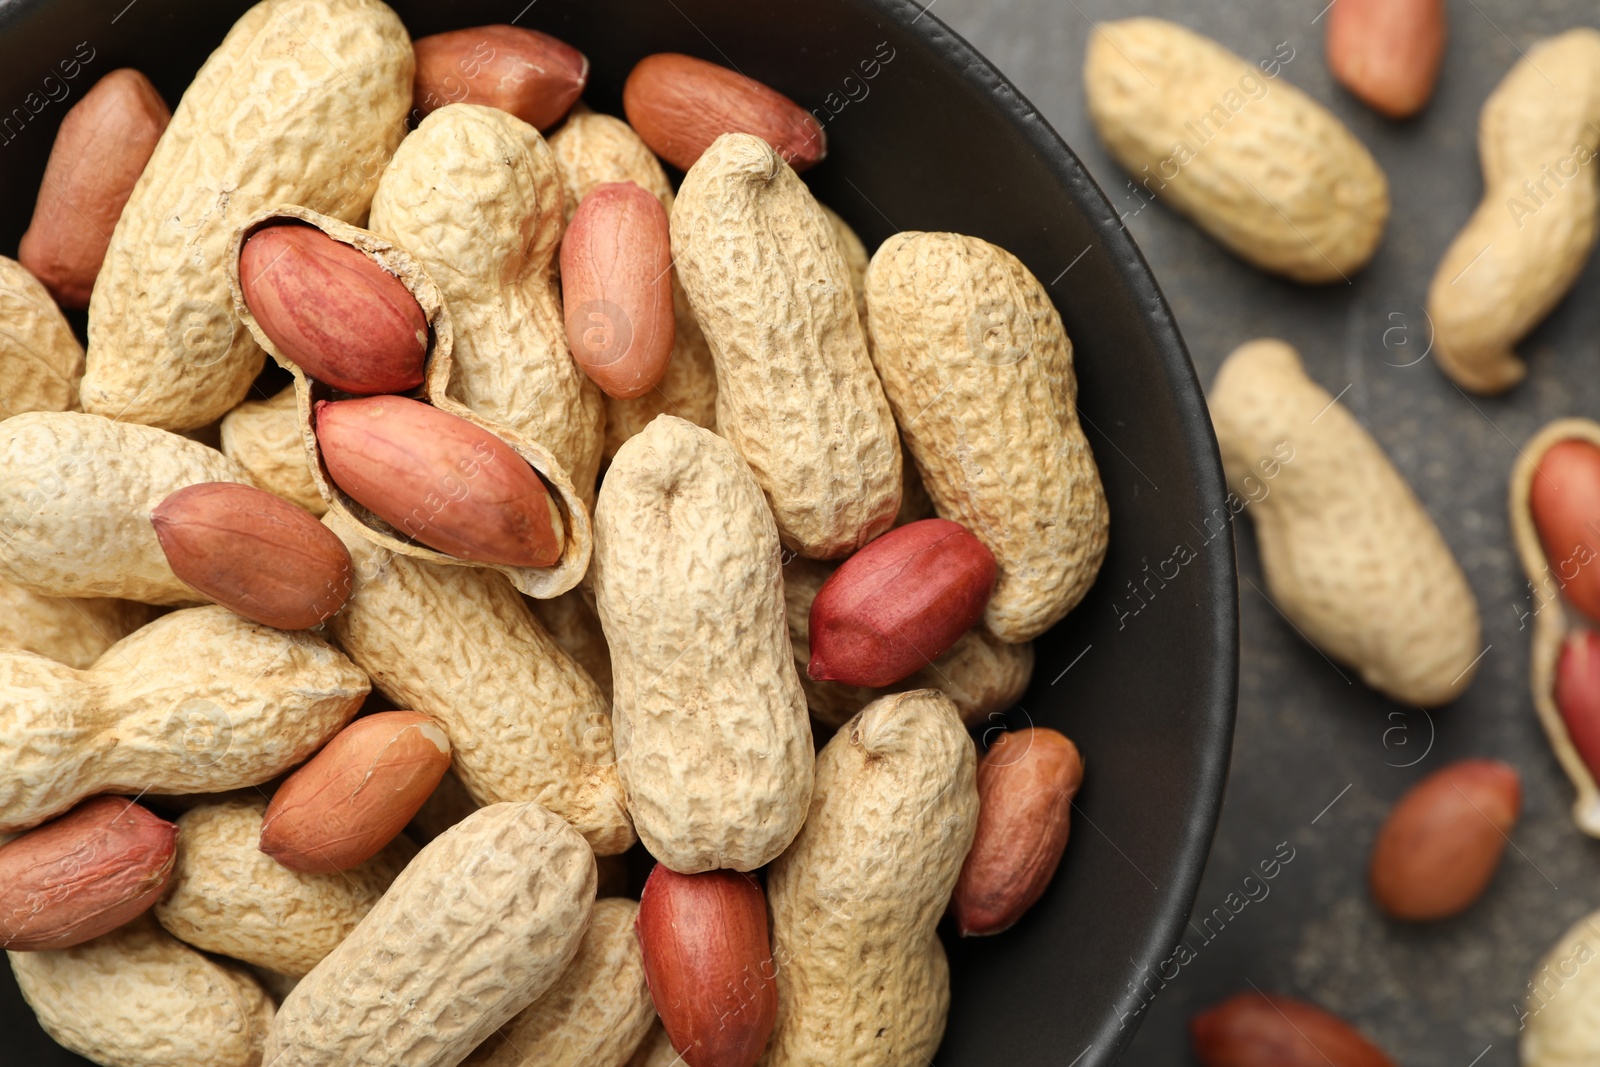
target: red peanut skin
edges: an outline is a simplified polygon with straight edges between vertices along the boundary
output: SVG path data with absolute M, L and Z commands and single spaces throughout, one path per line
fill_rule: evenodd
M 981 618 L 997 581 L 997 566 L 991 551 L 962 525 L 945 519 L 926 519 L 896 528 L 873 541 L 843 563 L 822 586 L 812 604 L 809 617 L 811 656 L 806 673 L 812 678 L 877 688 L 894 684 L 938 658 Z
M 1250 992 L 1239 994 L 1190 1020 L 1192 1048 L 1203 1067 L 1396 1067 L 1388 1056 L 1342 1020 L 1314 1006 L 1285 997 Z
M 647 982 L 656 1009 L 674 1048 L 689 1067 L 751 1067 L 762 1054 L 775 1023 L 777 1000 L 764 891 L 753 875 L 723 869 L 685 876 L 657 863 L 643 888 L 636 925 Z
M 307 511 L 267 491 L 237 483 L 198 483 L 173 492 L 151 513 L 151 521 L 170 566 L 180 579 L 210 599 L 255 622 L 284 630 L 314 627 L 340 610 L 352 592 L 352 564 L 347 549 L 336 536 Z
M 170 119 L 170 109 L 148 79 L 137 70 L 123 67 L 106 75 L 67 112 L 57 133 L 28 230 L 21 239 L 17 260 L 43 283 L 61 306 L 78 309 L 86 308 L 113 231 L 132 190 Z
M 311 377 L 348 393 L 365 394 L 404 392 L 421 385 L 430 326 L 419 304 L 402 282 L 362 252 L 308 225 L 282 224 L 261 228 L 245 240 L 241 253 L 240 280 L 243 297 L 258 325 L 283 354 Z
M 565 323 L 569 347 L 576 362 L 608 396 L 628 400 L 652 391 L 666 371 L 675 337 L 669 219 L 658 198 L 632 182 L 604 183 L 589 193 L 578 206 L 561 244 L 560 261 Z
M 1465 760 L 1443 768 L 1414 785 L 1395 805 L 1374 843 L 1368 879 L 1375 900 L 1392 917 L 1412 921 L 1429 921 L 1448 917 L 1466 910 L 1482 894 L 1493 877 L 1520 810 L 1520 778 L 1512 767 L 1498 761 Z
M 561 120 L 583 93 L 589 71 L 588 59 L 575 48 L 545 33 L 508 25 L 490 25 L 430 35 L 414 41 L 415 60 L 414 107 L 417 119 L 449 103 L 471 103 L 502 109 L 543 131 Z
M 1444 0 L 1338 0 L 1329 13 L 1326 44 L 1329 67 L 1344 87 L 1379 112 L 1396 119 L 1406 118 L 1421 110 L 1433 93 L 1446 43 L 1446 17 Z
M 467 420 L 405 397 L 385 396 L 316 404 L 316 433 L 328 473 L 341 490 L 389 523 L 403 536 L 464 560 L 523 567 L 547 567 L 559 560 L 564 542 L 561 518 L 542 479 L 509 445 Z
M 679 53 L 657 53 L 638 61 L 623 87 L 623 105 L 629 123 L 656 154 L 678 169 L 687 171 L 718 137 L 732 131 L 762 137 L 797 172 L 806 170 L 826 156 L 826 135 L 817 120 L 793 101 L 765 85 L 725 67 Z
M 37 951 L 71 948 L 115 929 L 146 911 L 164 892 L 174 863 L 178 828 L 124 797 L 100 796 L 87 799 L 63 815 L 0 846 L 0 948 L 15 951 Z
M 1584 440 L 1570 439 L 1553 444 L 1539 459 L 1529 494 L 1529 509 L 1551 573 L 1561 582 L 1567 600 L 1589 618 L 1600 621 L 1600 448 Z
M 1554 688 L 1554 698 L 1574 747 L 1593 776 L 1600 778 L 1600 634 L 1587 630 L 1579 630 L 1569 635 L 1563 645 L 1558 663 Z
M 1083 762 L 1074 743 L 1057 731 L 1046 728 L 1027 728 L 1002 734 L 977 765 L 977 782 L 980 804 L 976 833 L 952 897 L 951 909 L 961 936 L 992 935 L 1008 929 L 1038 900 L 1054 876 L 1068 840 L 1072 800 L 1082 784 Z
M 317 755 L 288 778 L 272 797 L 262 822 L 259 849 L 286 867 L 306 873 L 325 873 L 352 868 L 377 854 L 401 832 L 433 792 L 451 763 L 451 754 L 441 726 L 427 715 L 410 711 L 390 711 L 361 717 L 337 734 Z

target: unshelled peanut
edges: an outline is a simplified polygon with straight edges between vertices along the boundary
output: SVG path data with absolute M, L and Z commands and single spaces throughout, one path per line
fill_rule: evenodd
M 0 315 L 7 327 L 0 335 L 0 420 L 31 411 L 63 411 L 79 409 L 79 384 L 84 372 L 84 351 L 45 286 L 18 262 L 0 255 Z
M 151 620 L 151 607 L 137 602 L 107 598 L 74 599 L 41 595 L 0 579 L 0 647 L 37 653 L 78 669 L 86 669 L 116 642 Z
M 220 450 L 243 469 L 252 483 L 290 501 L 319 517 L 328 509 L 316 486 L 300 431 L 295 390 L 291 385 L 266 400 L 252 400 L 241 404 L 224 417 L 220 425 Z

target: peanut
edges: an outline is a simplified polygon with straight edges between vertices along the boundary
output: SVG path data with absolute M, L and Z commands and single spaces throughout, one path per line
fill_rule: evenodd
M 618 766 L 640 840 L 656 859 L 682 874 L 721 868 L 751 870 L 769 862 L 789 845 L 803 820 L 810 795 L 813 755 L 804 701 L 787 642 L 777 529 L 753 475 L 727 441 L 684 420 L 662 415 L 620 449 L 602 487 L 595 515 L 594 589 L 600 618 L 612 655 Z
M 1355 418 L 1306 374 L 1296 351 L 1280 340 L 1258 340 L 1240 347 L 1222 363 L 1208 400 L 1230 488 L 1250 504 L 1269 592 L 1287 620 L 1325 655 L 1355 668 L 1365 682 L 1399 702 L 1430 707 L 1453 701 L 1470 683 L 1483 649 L 1477 604 L 1457 561 L 1410 487 Z M 1270 493 L 1262 496 L 1263 474 L 1270 479 Z
M 664 374 L 653 390 L 631 401 L 606 397 L 604 457 L 609 462 L 623 442 L 642 431 L 658 414 L 669 413 L 714 430 L 716 389 L 714 365 L 703 335 L 674 270 L 671 275 L 675 326 L 672 352 Z M 597 186 L 610 182 L 631 181 L 655 195 L 670 216 L 675 195 L 658 160 L 627 124 L 614 117 L 593 112 L 580 105 L 549 141 L 563 180 L 566 216 L 569 222 L 584 197 Z
M 424 357 L 429 346 L 429 325 L 420 305 L 402 282 L 362 251 L 338 241 L 312 226 L 281 223 L 257 228 L 243 242 L 239 267 L 242 295 L 258 325 L 283 354 L 310 377 L 343 391 L 358 394 L 403 393 L 422 385 Z
M 378 184 L 369 226 L 411 252 L 439 285 L 454 327 L 453 370 L 448 394 L 473 411 L 548 447 L 587 502 L 592 500 L 602 447 L 604 412 L 600 390 L 578 369 L 567 349 L 555 268 L 563 227 L 561 179 L 551 151 L 534 128 L 501 110 L 469 104 L 451 104 L 429 115 L 403 143 Z
M 1443 0 L 1340 0 L 1330 11 L 1327 26 L 1327 59 L 1334 76 L 1351 92 L 1373 108 L 1393 119 L 1404 119 L 1420 111 L 1433 93 L 1444 51 L 1446 32 L 1446 10 Z
M 568 821 L 602 854 L 621 853 L 635 840 L 619 780 L 606 701 L 594 683 L 537 622 L 506 578 L 492 571 L 441 566 L 394 554 L 369 543 L 332 515 L 324 519 L 351 551 L 357 580 L 351 601 L 328 624 L 340 645 L 372 675 L 379 689 L 401 706 L 433 717 L 449 735 L 455 769 L 474 800 L 487 804 L 516 800 L 537 800 Z
M 1600 621 L 1600 567 L 1590 565 L 1600 560 L 1600 534 L 1592 530 L 1600 516 L 1600 445 L 1579 437 L 1551 444 L 1540 456 L 1528 492 L 1527 505 L 1545 557 L 1568 602 L 1590 619 Z
M 859 235 L 835 212 L 824 204 L 818 204 L 834 231 L 837 245 L 847 269 L 859 319 L 865 332 L 868 328 L 868 322 L 865 287 L 866 274 L 870 264 L 870 256 Z
M 403 838 L 364 863 L 334 873 L 306 874 L 283 867 L 256 848 L 268 802 L 259 798 L 255 801 L 208 804 L 193 809 L 178 818 L 179 837 L 177 862 L 168 894 L 155 905 L 154 914 L 168 932 L 196 948 L 225 955 L 293 977 L 304 976 L 348 935 L 377 902 L 416 850 Z
M 972 849 L 966 858 L 952 897 L 952 912 L 962 936 L 995 934 L 1010 928 L 1043 894 L 1054 875 L 1068 840 L 1072 802 L 1082 783 L 1084 764 L 1073 742 L 1054 730 L 1032 727 L 1003 733 L 978 763 L 977 784 L 980 806 Z
M 300 433 L 295 391 L 291 385 L 266 400 L 247 401 L 232 410 L 220 423 L 220 447 L 222 452 L 241 467 L 255 485 L 278 495 L 319 517 L 328 509 L 318 490 Z
M 164 891 L 172 872 L 178 828 L 125 798 L 104 796 L 86 800 L 64 815 L 0 846 L 0 946 L 12 951 L 67 949 L 105 934 L 144 913 Z
M 312 760 L 298 770 L 274 793 L 260 827 L 259 850 L 291 869 L 309 874 L 347 870 L 379 854 L 403 830 L 437 786 L 450 764 L 449 738 L 434 720 L 413 711 L 380 712 L 357 720 L 334 737 Z
M 0 421 L 30 411 L 64 411 L 79 409 L 79 384 L 84 372 L 84 351 L 44 285 L 16 261 L 0 256 L 0 319 L 6 326 L 0 333 Z
M 567 339 L 574 359 L 609 398 L 632 399 L 651 391 L 662 378 L 672 352 L 675 328 L 671 279 L 673 273 L 668 217 L 656 197 L 632 182 L 600 184 L 577 208 L 561 245 L 560 260 Z
M 466 1067 L 622 1067 L 656 1020 L 633 923 L 640 908 L 634 901 L 614 898 L 597 900 L 575 958 L 554 986 L 511 1020 L 463 1062 Z
M 235 483 L 215 482 L 190 485 L 166 497 L 151 513 L 151 521 L 173 574 L 204 596 L 253 621 L 286 630 L 316 627 L 347 601 L 352 580 L 349 555 L 342 543 L 310 514 L 265 490 Z
M 529 600 L 528 605 L 537 621 L 545 628 L 565 652 L 580 665 L 601 690 L 608 708 L 612 700 L 613 680 L 609 649 L 596 611 L 578 589 L 557 597 L 544 600 Z
M 754 875 L 718 870 L 683 876 L 658 863 L 644 886 L 638 910 L 637 933 L 650 994 L 670 1041 L 690 1067 L 751 1067 L 760 1056 L 772 1031 L 776 1009 L 775 975 L 764 893 Z
M 1280 996 L 1268 996 L 1258 993 L 1242 993 L 1192 1018 L 1190 1027 L 1194 1053 L 1204 1067 L 1327 1067 L 1396 1067 L 1391 1059 L 1343 1021 L 1311 1005 Z
M 185 793 L 219 791 L 262 783 L 307 758 L 352 717 L 369 690 L 366 677 L 336 650 L 306 631 L 278 631 L 247 622 L 223 608 L 214 606 L 171 612 L 117 643 L 89 669 L 80 671 L 28 653 L 0 651 L 0 705 L 7 708 L 0 735 L 0 832 L 24 829 L 65 810 L 83 798 L 102 791 Z
M 1600 938 L 1600 913 L 1591 913 L 1571 925 L 1536 964 L 1529 982 L 1525 1010 L 1520 1012 L 1522 1027 L 1520 1063 L 1525 1067 L 1582 1067 L 1600 1058 L 1600 1015 L 1594 1008 L 1600 1001 L 1600 968 L 1594 967 L 1596 941 Z
M 949 1003 L 949 967 L 936 930 L 972 841 L 978 814 L 974 747 L 949 700 L 933 690 L 886 696 L 867 706 L 829 741 L 817 758 L 817 779 L 809 817 L 793 845 L 769 869 L 767 885 L 775 958 L 779 965 L 777 1021 L 765 1063 L 774 1067 L 817 1063 L 891 1067 L 927 1063 L 942 1039 Z
M 262 354 L 231 308 L 227 262 L 238 221 L 273 203 L 289 202 L 352 221 L 366 214 L 378 177 L 405 132 L 404 118 L 411 96 L 413 56 L 406 30 L 392 10 L 377 0 L 273 0 L 257 4 L 241 17 L 191 82 L 120 217 L 91 297 L 89 341 L 83 398 L 86 411 L 181 431 L 214 422 L 244 398 L 262 363 Z
M 15 953 L 9 955 L 19 988 L 44 1029 L 57 1043 L 105 1067 L 258 1067 L 274 1011 L 272 1001 L 259 983 L 242 969 L 204 956 L 165 933 L 151 918 L 141 918 L 117 930 L 75 948 L 55 952 Z
M 900 454 L 893 416 L 871 364 L 834 229 L 799 178 L 763 140 L 746 134 L 727 134 L 708 149 L 686 176 L 673 210 L 672 241 L 679 275 L 712 352 L 718 380 L 717 427 L 752 468 L 771 506 L 785 544 L 814 559 L 848 555 L 890 527 L 899 508 Z
M 113 644 L 151 620 L 149 606 L 129 601 L 104 598 L 74 599 L 43 596 L 0 579 L 0 648 L 9 648 L 36 653 L 78 669 L 86 669 Z
M 1478 129 L 1485 198 L 1442 258 L 1430 286 L 1426 309 L 1434 332 L 1432 352 L 1444 372 L 1461 387 L 1482 393 L 1499 393 L 1519 383 L 1526 374 L 1526 366 L 1515 354 L 1513 346 L 1549 314 L 1577 279 L 1595 244 L 1599 191 L 1594 173 L 1582 174 L 1600 150 L 1600 92 L 1593 87 L 1600 67 L 1600 31 L 1581 27 L 1531 46 L 1485 102 Z M 1537 187 L 1546 191 L 1543 199 L 1528 194 Z
M 806 673 L 813 679 L 876 687 L 890 686 L 933 662 L 978 622 L 994 589 L 997 572 L 993 553 L 960 524 L 931 518 L 892 530 L 850 558 L 828 578 L 812 603 L 808 628 L 811 657 Z
M 580 51 L 545 33 L 509 25 L 487 25 L 435 34 L 415 40 L 416 68 L 413 111 L 424 116 L 447 104 L 464 102 L 498 108 L 543 131 L 559 121 L 582 95 L 589 72 L 589 61 Z
M 1392 917 L 1413 921 L 1431 921 L 1459 914 L 1475 902 L 1491 881 L 1520 810 L 1521 790 L 1517 772 L 1502 762 L 1467 759 L 1445 767 L 1417 783 L 1396 803 L 1373 846 L 1368 880 L 1375 900 Z
M 451 1067 L 555 983 L 578 951 L 595 896 L 595 866 L 591 850 L 568 824 L 535 803 L 486 806 L 434 840 L 409 864 L 367 916 L 284 1000 L 268 1037 L 264 1062 L 279 1067 L 339 1064 L 343 1067 Z
M 40 279 L 63 307 L 86 308 L 113 231 L 133 189 L 172 116 L 168 106 L 146 76 L 131 68 L 120 68 L 104 76 L 66 113 L 56 134 L 29 226 L 19 245 L 18 260 Z
M 461 821 L 480 807 L 454 772 L 447 770 L 438 785 L 425 801 L 406 829 L 406 835 L 421 844 L 430 842 L 450 827 Z
M 166 431 L 85 414 L 37 412 L 0 421 L 0 530 L 6 538 L 0 556 L 0 578 L 35 593 L 57 597 L 118 597 L 160 604 L 194 603 L 197 593 L 172 572 L 149 520 L 153 510 L 175 490 L 199 482 L 248 481 L 246 473 L 215 450 Z
M 1260 70 L 1205 36 L 1161 19 L 1138 18 L 1099 24 L 1090 39 L 1083 73 L 1089 114 L 1109 153 L 1131 174 L 1145 174 L 1146 190 L 1161 196 L 1229 250 L 1259 268 L 1310 284 L 1345 280 L 1373 257 L 1391 211 L 1386 177 L 1369 152 L 1344 124 L 1309 96 L 1278 78 L 1270 84 Z
M 988 630 L 1003 641 L 1023 642 L 1042 634 L 1079 602 L 1095 579 L 1106 552 L 1109 521 L 1105 496 L 1089 445 L 1078 420 L 1072 345 L 1044 288 L 1018 259 L 986 241 L 952 234 L 901 232 L 876 251 L 867 278 L 867 298 L 875 364 L 923 482 L 941 517 L 963 524 L 992 551 L 999 568 L 999 581 L 983 617 Z
M 655 153 L 680 170 L 688 171 L 720 136 L 730 133 L 752 134 L 768 143 L 784 162 L 801 172 L 826 157 L 826 135 L 817 120 L 788 97 L 734 70 L 680 53 L 658 53 L 641 59 L 631 71 L 623 88 L 623 105 L 629 122 Z
M 1578 630 L 1571 633 L 1563 644 L 1556 670 L 1553 694 L 1567 737 L 1592 779 L 1600 769 L 1600 635 L 1591 630 Z

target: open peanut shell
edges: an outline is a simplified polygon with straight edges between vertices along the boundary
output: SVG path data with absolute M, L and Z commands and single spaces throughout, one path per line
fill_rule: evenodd
M 1551 746 L 1577 792 L 1571 815 L 1579 829 L 1592 837 L 1600 837 L 1600 786 L 1572 742 L 1554 696 L 1556 672 L 1564 641 L 1573 630 L 1587 627 L 1584 617 L 1566 603 L 1561 594 L 1562 583 L 1550 570 L 1532 516 L 1528 499 L 1537 470 L 1547 450 L 1563 440 L 1580 439 L 1600 446 L 1600 423 L 1580 418 L 1568 418 L 1547 424 L 1525 446 L 1513 470 L 1510 485 L 1509 508 L 1513 537 L 1525 572 L 1532 587 L 1531 685 L 1534 705 Z
M 451 320 L 439 288 L 410 253 L 377 234 L 295 205 L 283 205 L 253 215 L 234 234 L 227 261 L 234 309 L 261 347 L 294 376 L 300 430 L 317 489 L 330 508 L 372 543 L 400 554 L 442 564 L 486 568 L 504 573 L 519 591 L 534 598 L 552 598 L 575 587 L 588 568 L 593 540 L 590 516 L 567 471 L 544 446 L 480 416 L 451 397 L 448 389 L 453 368 Z M 462 418 L 499 437 L 534 468 L 551 491 L 564 524 L 564 550 L 554 566 L 543 568 L 506 566 L 459 559 L 401 536 L 395 528 L 339 490 L 327 472 L 314 431 L 313 412 L 316 401 L 341 399 L 349 396 L 307 376 L 299 366 L 286 358 L 260 328 L 245 302 L 238 273 L 243 242 L 255 231 L 269 225 L 293 222 L 311 225 L 336 240 L 357 249 L 403 283 L 420 305 L 431 329 L 423 386 L 407 395 Z

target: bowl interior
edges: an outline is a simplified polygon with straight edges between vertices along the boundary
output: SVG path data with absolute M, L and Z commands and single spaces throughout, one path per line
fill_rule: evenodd
M 1112 209 L 1069 149 L 1004 79 L 921 7 L 907 0 L 550 0 L 440 4 L 403 0 L 395 5 L 414 35 L 508 20 L 554 33 L 585 51 L 593 62 L 590 105 L 620 115 L 620 84 L 637 58 L 654 51 L 683 51 L 732 66 L 787 93 L 826 120 L 830 157 L 805 176 L 819 197 L 855 226 L 870 248 L 896 230 L 948 230 L 977 235 L 1013 251 L 1048 286 L 1075 344 L 1081 412 L 1112 509 L 1110 551 L 1098 582 L 1081 606 L 1039 641 L 1034 686 L 1003 724 L 1056 726 L 1078 742 L 1088 765 L 1062 872 L 1034 910 L 1003 936 L 962 942 L 947 937 L 955 995 L 939 1064 L 1110 1063 L 1131 1036 L 1190 908 L 1214 827 L 1227 767 L 1238 666 L 1233 537 L 1216 450 L 1199 385 L 1158 287 Z M 56 127 L 67 109 L 100 76 L 119 66 L 138 66 L 175 105 L 193 73 L 246 5 L 195 0 L 137 0 L 119 11 L 85 0 L 11 0 L 0 15 L 0 250 L 14 256 Z M 0 1019 L 12 1054 L 38 1065 L 81 1063 L 42 1035 L 6 972 L 0 980 Z

